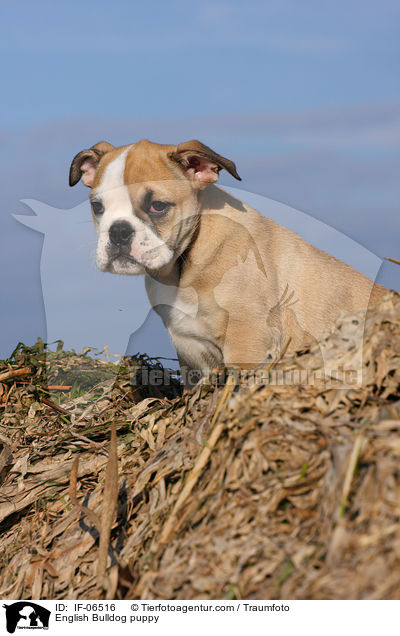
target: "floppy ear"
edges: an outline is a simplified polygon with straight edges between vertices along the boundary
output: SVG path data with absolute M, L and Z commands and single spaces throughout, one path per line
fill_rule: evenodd
M 107 142 L 101 141 L 90 148 L 83 150 L 76 155 L 71 163 L 69 175 L 69 185 L 74 186 L 82 179 L 83 184 L 89 187 L 93 187 L 94 180 L 98 164 L 102 156 L 111 150 L 113 150 L 115 147 Z
M 197 187 L 202 188 L 217 181 L 220 169 L 226 169 L 236 180 L 241 180 L 236 170 L 235 164 L 228 159 L 218 154 L 197 140 L 182 143 L 177 146 L 175 151 L 168 153 L 168 157 L 179 164 L 180 166 Z

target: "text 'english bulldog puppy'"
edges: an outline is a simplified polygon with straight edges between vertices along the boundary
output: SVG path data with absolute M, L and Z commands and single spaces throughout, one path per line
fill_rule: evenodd
M 96 261 L 99 270 L 117 274 L 146 275 L 146 289 L 152 306 L 162 318 L 177 351 L 183 377 L 188 378 L 188 371 L 197 371 L 200 378 L 215 368 L 235 366 L 251 368 L 279 355 L 283 348 L 296 349 L 317 342 L 323 333 L 332 328 L 341 311 L 365 310 L 387 291 L 343 262 L 307 243 L 300 236 L 259 213 L 215 185 L 221 168 L 240 181 L 235 164 L 196 140 L 174 145 L 162 145 L 143 140 L 133 144 L 116 148 L 107 142 L 101 142 L 77 154 L 70 167 L 70 186 L 81 181 L 91 189 L 90 197 L 93 218 L 98 238 Z

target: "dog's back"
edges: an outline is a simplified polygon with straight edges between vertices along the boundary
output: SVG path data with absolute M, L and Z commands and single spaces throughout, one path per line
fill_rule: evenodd
M 202 229 L 196 243 L 197 258 L 201 258 L 201 252 L 206 253 L 209 237 L 213 235 L 213 243 L 220 245 L 219 262 L 224 262 L 224 274 L 218 286 L 218 304 L 229 311 L 232 325 L 235 321 L 235 316 L 246 315 L 249 325 L 241 335 L 245 341 L 247 331 L 264 327 L 265 319 L 269 328 L 279 335 L 280 344 L 290 338 L 292 349 L 319 339 L 322 334 L 333 327 L 340 313 L 367 309 L 369 305 L 377 301 L 388 291 L 345 263 L 308 243 L 294 232 L 263 216 L 257 211 L 244 204 L 233 202 L 231 195 L 214 186 L 209 188 L 203 202 Z

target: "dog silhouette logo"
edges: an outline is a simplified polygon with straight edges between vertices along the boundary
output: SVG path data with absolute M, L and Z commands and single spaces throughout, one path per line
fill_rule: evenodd
M 49 621 L 51 612 L 47 609 L 35 603 L 28 601 L 20 601 L 7 605 L 3 605 L 6 612 L 6 628 L 9 633 L 13 634 L 16 629 L 48 629 Z

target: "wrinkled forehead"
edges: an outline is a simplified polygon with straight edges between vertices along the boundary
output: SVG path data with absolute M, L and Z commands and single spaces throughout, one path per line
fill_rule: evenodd
M 137 143 L 121 147 L 106 154 L 100 163 L 96 174 L 93 191 L 105 191 L 124 186 L 134 186 L 149 182 L 158 183 L 169 182 L 180 179 L 179 172 L 168 157 L 168 153 L 174 150 L 175 146 L 155 144 L 144 140 Z

